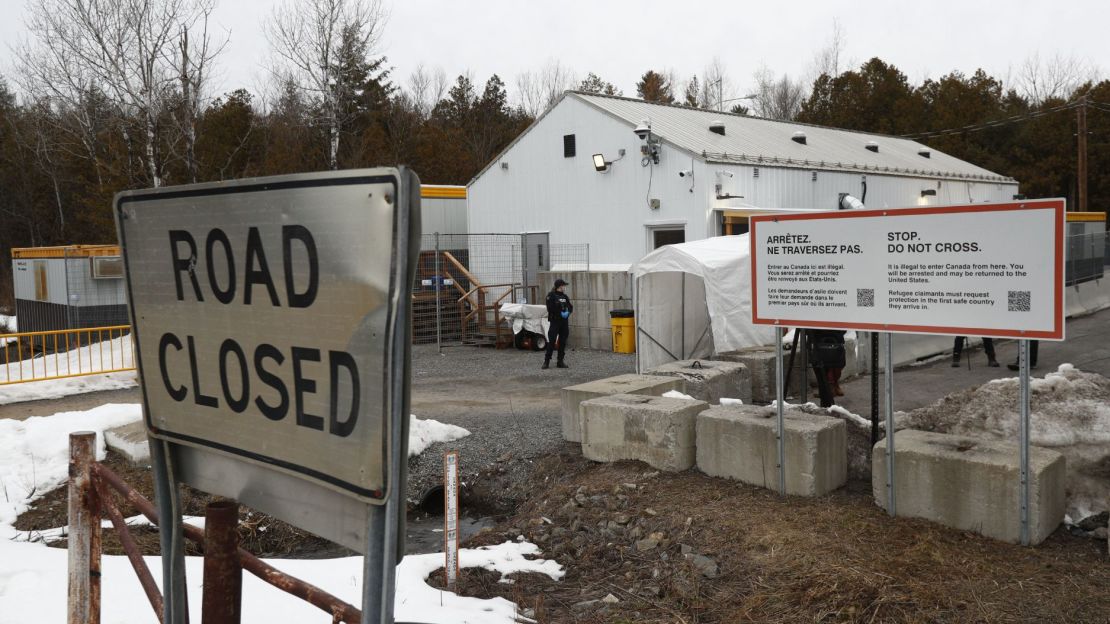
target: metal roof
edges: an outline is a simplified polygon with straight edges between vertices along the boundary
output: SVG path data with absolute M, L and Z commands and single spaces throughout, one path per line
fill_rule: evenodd
M 574 97 L 634 127 L 645 119 L 650 121 L 652 133 L 663 141 L 710 162 L 787 167 L 963 180 L 1014 183 L 1014 178 L 1002 176 L 909 139 L 679 106 L 646 102 L 636 99 L 568 91 L 563 97 Z M 713 121 L 722 121 L 725 127 L 725 136 L 708 130 Z M 805 133 L 805 145 L 791 139 L 798 131 Z M 878 146 L 877 153 L 866 148 L 869 143 Z M 920 150 L 928 150 L 930 157 L 919 155 Z

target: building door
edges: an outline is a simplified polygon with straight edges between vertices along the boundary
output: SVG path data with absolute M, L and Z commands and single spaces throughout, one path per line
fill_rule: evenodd
M 535 298 L 542 298 L 546 286 L 538 283 L 538 272 L 550 270 L 551 266 L 549 233 L 545 232 L 522 234 L 522 252 L 521 256 L 522 268 L 522 282 L 526 289 L 522 296 L 528 299 L 530 303 L 536 303 L 531 292 L 527 290 L 528 286 L 537 286 Z

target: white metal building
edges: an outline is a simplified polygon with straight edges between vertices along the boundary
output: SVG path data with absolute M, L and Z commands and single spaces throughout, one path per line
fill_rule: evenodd
M 1011 200 L 1018 191 L 1019 183 L 911 140 L 599 95 L 568 92 L 468 184 L 469 232 L 548 232 L 550 245 L 589 243 L 591 269 L 625 269 L 657 246 L 746 231 L 748 215 L 786 209 L 836 210 L 844 193 L 863 200 L 869 209 Z M 650 124 L 651 141 L 657 141 L 658 163 L 641 153 L 648 143 L 634 131 L 643 123 Z M 598 154 L 602 172 L 594 165 Z

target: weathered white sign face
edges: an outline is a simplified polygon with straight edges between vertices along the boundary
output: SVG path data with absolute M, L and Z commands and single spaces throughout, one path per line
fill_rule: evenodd
M 803 327 L 1064 340 L 1064 200 L 1040 200 L 1003 204 L 980 204 L 934 208 L 855 211 L 752 217 L 750 233 L 754 323 Z
M 406 264 L 394 256 L 396 227 L 399 178 L 396 169 L 380 169 L 301 175 L 125 193 L 117 197 L 116 210 L 125 259 L 149 435 L 212 450 L 300 476 L 372 503 L 385 497 L 388 427 L 390 319 L 397 304 L 397 267 Z

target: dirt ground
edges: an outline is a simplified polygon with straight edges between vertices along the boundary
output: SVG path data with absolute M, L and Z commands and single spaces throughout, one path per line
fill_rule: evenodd
M 567 576 L 558 582 L 539 575 L 524 576 L 508 587 L 482 573 L 464 575 L 467 593 L 503 596 L 531 609 L 542 622 L 1110 622 L 1110 565 L 1104 541 L 1073 537 L 1063 528 L 1035 549 L 1012 545 L 918 520 L 889 517 L 871 501 L 869 484 L 857 482 L 831 495 L 814 499 L 781 496 L 769 491 L 688 471 L 680 474 L 661 474 L 640 463 L 594 464 L 571 452 L 547 458 L 537 470 L 537 489 L 518 512 L 468 545 L 493 544 L 522 535 L 567 567 Z

